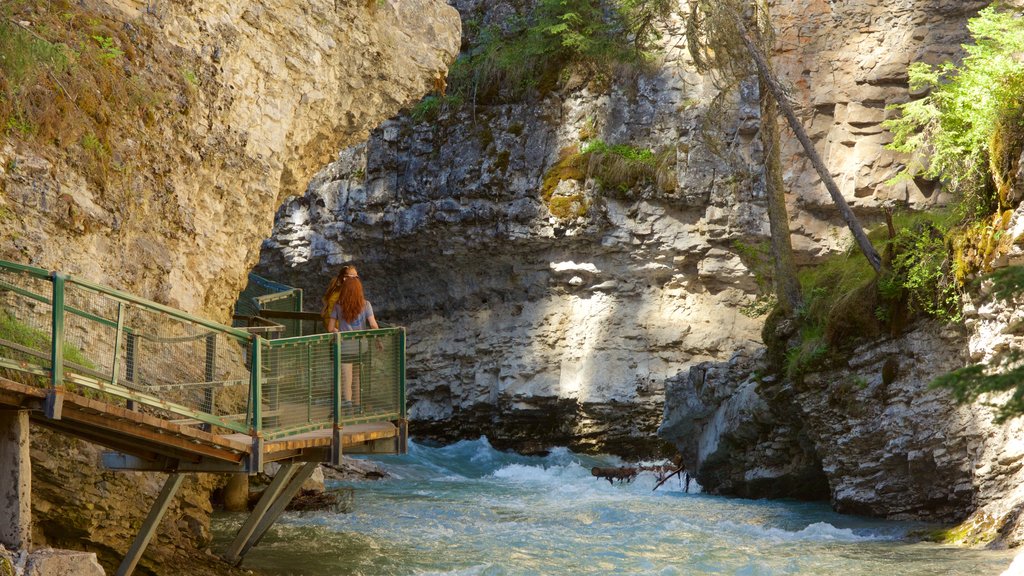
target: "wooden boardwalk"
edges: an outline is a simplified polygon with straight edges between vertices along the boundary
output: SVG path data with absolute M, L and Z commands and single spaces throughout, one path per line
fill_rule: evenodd
M 258 475 L 269 462 L 280 464 L 273 481 L 223 557 L 235 565 L 255 546 L 320 463 L 340 464 L 343 454 L 400 454 L 406 452 L 408 427 L 405 399 L 405 330 L 400 327 L 324 334 L 319 315 L 302 312 L 301 291 L 256 277 L 238 300 L 251 308 L 243 328 L 224 325 L 77 277 L 0 260 L 0 318 L 7 327 L 0 342 L 0 472 L 0 507 L 0 543 L 14 549 L 31 547 L 30 422 L 108 448 L 102 464 L 109 469 L 166 472 L 167 479 L 117 574 L 131 574 L 187 472 Z
M 251 472 L 248 468 L 254 444 L 250 436 L 238 433 L 220 434 L 208 432 L 194 426 L 162 419 L 156 416 L 69 392 L 64 394 L 61 419 L 47 418 L 43 409 L 48 389 L 20 383 L 0 377 L 0 407 L 11 409 L 28 409 L 32 422 L 100 445 L 133 457 L 138 460 L 109 458 L 107 464 L 122 462 L 117 468 L 175 471 Z M 328 428 L 295 435 L 262 443 L 263 462 L 296 461 L 327 461 L 333 438 L 333 430 Z M 392 423 L 386 421 L 346 425 L 341 432 L 343 451 L 357 453 L 378 442 L 399 439 L 399 428 Z

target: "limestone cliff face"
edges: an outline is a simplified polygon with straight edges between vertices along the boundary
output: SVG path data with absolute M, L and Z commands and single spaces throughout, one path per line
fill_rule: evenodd
M 437 0 L 332 1 L 289 2 L 281 0 L 147 2 L 132 0 L 90 0 L 65 6 L 72 17 L 106 27 L 125 54 L 118 62 L 130 79 L 152 88 L 142 114 L 115 114 L 103 119 L 118 136 L 99 170 L 85 162 L 77 142 L 68 147 L 23 140 L 5 132 L 0 141 L 0 258 L 61 270 L 224 322 L 257 257 L 260 242 L 268 235 L 281 198 L 298 192 L 334 151 L 364 140 L 372 128 L 433 88 L 459 49 L 460 23 L 456 11 Z M 84 546 L 97 552 L 108 569 L 117 565 L 159 487 L 161 476 L 101 473 L 97 447 L 33 430 L 35 546 Z M 170 511 L 140 568 L 145 572 L 179 573 L 180 566 L 168 557 L 209 544 L 209 505 L 206 495 L 212 479 L 196 480 Z M 39 16 L 59 3 L 41 3 L 18 16 L 30 30 Z M 206 569 L 193 561 L 194 574 Z
M 119 158 L 100 187 L 94 184 L 69 151 L 26 145 L 6 136 L 0 151 L 0 175 L 4 221 L 2 256 L 49 268 L 59 268 L 224 321 L 256 258 L 260 241 L 268 235 L 279 200 L 299 191 L 335 150 L 360 142 L 379 123 L 433 88 L 458 49 L 461 28 L 455 11 L 436 0 L 367 2 L 322 0 L 298 3 L 274 0 L 152 3 L 134 0 L 89 1 L 87 14 L 132 31 L 134 42 L 123 65 L 148 82 L 147 70 L 158 69 L 189 80 L 165 85 L 144 119 L 129 117 L 109 119 L 126 138 L 114 152 Z
M 838 511 L 900 519 L 925 519 L 947 522 L 967 521 L 956 533 L 965 542 L 1019 545 L 1023 539 L 1019 518 L 1024 499 L 1020 486 L 1024 476 L 1024 425 L 1019 418 L 997 425 L 988 402 L 1002 402 L 1005 398 L 984 398 L 974 405 L 958 405 L 947 390 L 930 388 L 934 379 L 974 361 L 995 365 L 1014 350 L 1024 350 L 1024 338 L 1020 333 L 1020 302 L 1005 302 L 984 296 L 968 310 L 967 330 L 925 321 L 901 336 L 862 343 L 843 364 L 807 376 L 799 383 L 755 376 L 764 367 L 758 356 L 736 356 L 730 362 L 699 365 L 667 384 L 666 415 L 659 433 L 679 447 L 688 469 L 711 492 L 749 496 L 829 497 Z
M 984 291 L 977 302 L 967 304 L 965 328 L 922 323 L 903 335 L 861 343 L 844 363 L 805 377 L 801 384 L 760 376 L 765 367 L 760 353 L 736 355 L 727 362 L 699 364 L 667 381 L 665 419 L 658 434 L 674 443 L 699 481 L 713 492 L 758 497 L 770 496 L 817 497 L 826 493 L 839 511 L 905 519 L 912 518 L 964 523 L 952 536 L 963 543 L 1021 544 L 1020 512 L 1024 499 L 1020 490 L 1023 428 L 1019 418 L 998 426 L 986 401 L 1001 402 L 997 396 L 969 406 L 958 405 L 947 391 L 929 387 L 935 378 L 972 362 L 996 366 L 1013 351 L 1024 348 L 1019 332 L 1020 302 L 997 301 Z M 877 175 L 890 171 L 893 159 L 877 148 L 887 138 L 870 119 L 883 119 L 885 110 L 868 111 L 845 100 L 866 97 L 879 104 L 898 92 L 905 60 L 940 61 L 944 50 L 930 43 L 939 38 L 954 39 L 956 30 L 936 25 L 939 19 L 960 20 L 979 6 L 966 2 L 933 2 L 928 13 L 899 9 L 882 15 L 872 3 L 831 3 L 835 9 L 860 14 L 858 29 L 846 35 L 805 36 L 796 58 L 778 58 L 780 64 L 805 71 L 804 82 L 796 84 L 825 126 L 817 131 L 824 151 L 834 160 L 856 156 L 864 145 L 873 169 L 847 174 L 847 197 L 862 210 L 879 197 Z M 928 182 L 908 183 L 901 200 L 928 199 Z M 1020 238 L 1024 210 L 1017 208 L 1010 233 Z M 865 48 L 878 45 L 888 47 L 883 58 L 867 58 Z M 1018 248 L 998 266 L 1024 262 Z M 822 14 L 810 9 L 810 22 L 820 23 Z M 917 50 L 903 50 L 915 40 L 924 40 Z M 827 88 L 833 75 L 841 80 L 830 93 Z M 805 206 L 814 205 L 813 197 L 802 197 Z M 855 108 L 859 119 L 848 116 Z
M 756 84 L 743 85 L 724 111 L 710 106 L 717 90 L 710 78 L 696 74 L 683 48 L 681 21 L 667 26 L 663 58 L 653 73 L 627 72 L 602 85 L 573 77 L 562 90 L 530 103 L 464 106 L 427 123 L 405 115 L 383 125 L 365 146 L 348 149 L 278 214 L 273 237 L 265 244 L 258 271 L 319 294 L 341 262 L 357 262 L 379 319 L 409 327 L 409 391 L 414 433 L 448 439 L 486 434 L 498 445 L 538 450 L 553 444 L 646 455 L 662 449 L 653 438 L 663 404 L 665 380 L 700 362 L 727 359 L 736 351 L 757 348 L 761 321 L 739 313 L 756 291 L 755 277 L 736 242 L 752 245 L 767 239 Z M 772 4 L 780 37 L 774 65 L 791 87 L 804 122 L 847 198 L 868 225 L 877 219 L 881 203 L 896 199 L 918 208 L 941 200 L 926 182 L 884 187 L 903 160 L 882 147 L 888 140 L 881 127 L 887 104 L 907 100 L 906 63 L 955 56 L 966 37 L 965 20 L 986 3 L 943 0 L 876 2 L 792 0 Z M 655 184 L 618 193 L 602 191 L 593 178 L 560 182 L 555 194 L 585 198 L 586 209 L 569 219 L 554 216 L 541 196 L 545 177 L 568 149 L 592 138 L 664 153 Z M 783 137 L 792 229 L 799 259 L 806 261 L 845 245 L 847 235 L 827 195 L 791 137 Z M 463 17 L 488 25 L 522 12 L 521 2 L 455 1 Z

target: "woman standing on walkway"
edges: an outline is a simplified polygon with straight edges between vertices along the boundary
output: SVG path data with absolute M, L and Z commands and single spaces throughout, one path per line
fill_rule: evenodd
M 370 302 L 365 299 L 363 289 L 356 268 L 348 265 L 340 276 L 342 281 L 338 301 L 334 305 L 327 323 L 328 332 L 341 332 L 379 328 Z M 353 387 L 352 363 L 342 363 L 342 390 L 343 400 L 356 405 L 360 404 L 360 388 L 357 377 Z M 359 342 L 355 340 L 344 340 L 342 344 L 342 358 L 359 355 Z

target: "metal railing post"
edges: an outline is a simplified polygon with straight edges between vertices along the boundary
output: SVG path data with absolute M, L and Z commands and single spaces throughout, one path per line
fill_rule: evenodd
M 113 347 L 113 355 L 111 367 L 111 376 L 110 383 L 115 386 L 118 382 L 120 369 L 120 350 L 124 329 L 124 302 L 118 302 L 114 344 Z
M 65 287 L 66 275 L 55 271 L 52 275 L 53 289 L 51 317 L 51 377 L 50 388 L 45 399 L 45 415 L 49 418 L 59 420 L 61 416 L 64 391 L 63 381 L 64 347 L 64 323 Z
M 406 340 L 405 328 L 404 327 L 399 330 L 397 337 L 398 341 L 399 367 L 398 371 L 399 385 L 399 410 L 400 416 L 403 420 L 407 418 L 406 395 L 406 360 L 405 356 Z
M 406 401 L 406 364 L 405 360 L 406 334 L 404 327 L 399 330 L 397 337 L 397 350 L 399 357 L 399 367 L 398 371 L 399 387 L 399 393 L 398 397 L 400 417 L 398 423 L 399 435 L 396 441 L 396 452 L 400 454 L 406 454 L 408 451 L 408 423 Z
M 262 407 L 262 339 L 257 335 L 253 335 L 252 340 L 250 391 L 250 404 L 251 408 L 250 421 L 250 435 L 252 439 L 252 446 L 250 456 L 250 473 L 257 473 L 262 471 L 263 467 Z
M 312 422 L 313 394 L 313 377 L 312 354 L 311 346 L 308 344 L 305 345 L 306 357 L 305 361 L 306 367 L 306 377 L 307 389 L 306 393 L 307 413 L 307 423 Z
M 333 465 L 340 465 L 342 460 L 342 442 L 343 438 L 342 403 L 341 345 L 341 333 L 335 333 L 332 342 L 332 385 L 333 395 L 332 399 L 333 407 L 333 428 L 330 460 Z

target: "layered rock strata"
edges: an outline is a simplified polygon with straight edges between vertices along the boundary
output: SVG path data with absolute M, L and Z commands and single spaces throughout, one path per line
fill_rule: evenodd
M 931 386 L 937 378 L 964 366 L 979 363 L 994 371 L 1003 368 L 1024 350 L 1022 298 L 997 299 L 988 281 L 974 302 L 966 302 L 964 326 L 921 321 L 907 333 L 864 342 L 827 368 L 805 375 L 797 382 L 771 376 L 763 355 L 735 356 L 730 362 L 701 364 L 672 379 L 667 384 L 665 419 L 658 433 L 679 448 L 687 468 L 710 492 L 757 497 L 785 495 L 798 497 L 827 493 L 837 511 L 899 519 L 921 519 L 965 523 L 947 536 L 959 542 L 1018 546 L 1024 537 L 1020 516 L 1024 506 L 1024 419 L 1019 417 L 997 424 L 992 406 L 1006 401 L 1011 393 L 985 396 L 973 404 L 959 405 L 949 390 Z M 1024 234 L 1024 209 L 1017 208 L 1008 231 L 1018 237 Z M 1024 250 L 1015 245 L 999 265 L 1024 265 Z
M 157 3 L 134 0 L 92 0 L 79 17 L 105 23 L 108 29 L 125 29 L 122 64 L 136 80 L 149 81 L 153 69 L 186 79 L 162 84 L 142 119 L 131 116 L 108 118 L 112 130 L 128 136 L 111 151 L 116 155 L 102 180 L 74 152 L 5 138 L 0 146 L 0 202 L 4 222 L 0 257 L 84 276 L 195 313 L 225 321 L 257 258 L 259 244 L 268 234 L 280 199 L 299 191 L 336 150 L 363 141 L 373 127 L 430 90 L 445 73 L 459 45 L 460 25 L 455 11 L 436 0 L 353 2 L 319 1 L 299 3 L 271 0 L 237 2 Z
M 422 122 L 407 114 L 382 126 L 366 145 L 349 149 L 312 181 L 305 195 L 285 203 L 257 270 L 318 295 L 341 263 L 356 262 L 380 320 L 409 327 L 409 391 L 414 433 L 447 440 L 485 434 L 498 446 L 534 451 L 556 444 L 635 455 L 657 453 L 663 447 L 651 439 L 662 407 L 664 381 L 695 363 L 729 358 L 734 351 L 758 347 L 760 322 L 738 312 L 758 292 L 748 248 L 767 239 L 756 83 L 743 84 L 724 108 L 710 104 L 718 92 L 711 78 L 696 73 L 683 47 L 681 21 L 667 25 L 663 55 L 652 73 L 632 70 L 603 83 L 574 76 L 559 91 L 522 104 L 465 104 Z M 899 202 L 920 209 L 942 200 L 927 181 L 884 186 L 904 160 L 885 148 L 885 105 L 907 99 L 906 63 L 955 56 L 966 35 L 965 20 L 985 3 L 927 0 L 899 3 L 796 0 L 772 5 L 779 36 L 775 67 L 794 92 L 800 115 L 851 205 L 870 225 L 883 203 Z M 596 139 L 664 154 L 653 183 L 623 191 L 604 190 L 594 178 L 561 179 L 552 194 L 577 201 L 574 215 L 553 214 L 542 190 L 566 153 Z M 794 244 L 802 262 L 845 246 L 846 233 L 823 188 L 789 136 L 783 138 Z M 513 2 L 456 2 L 463 18 L 484 25 L 498 24 L 524 10 Z

